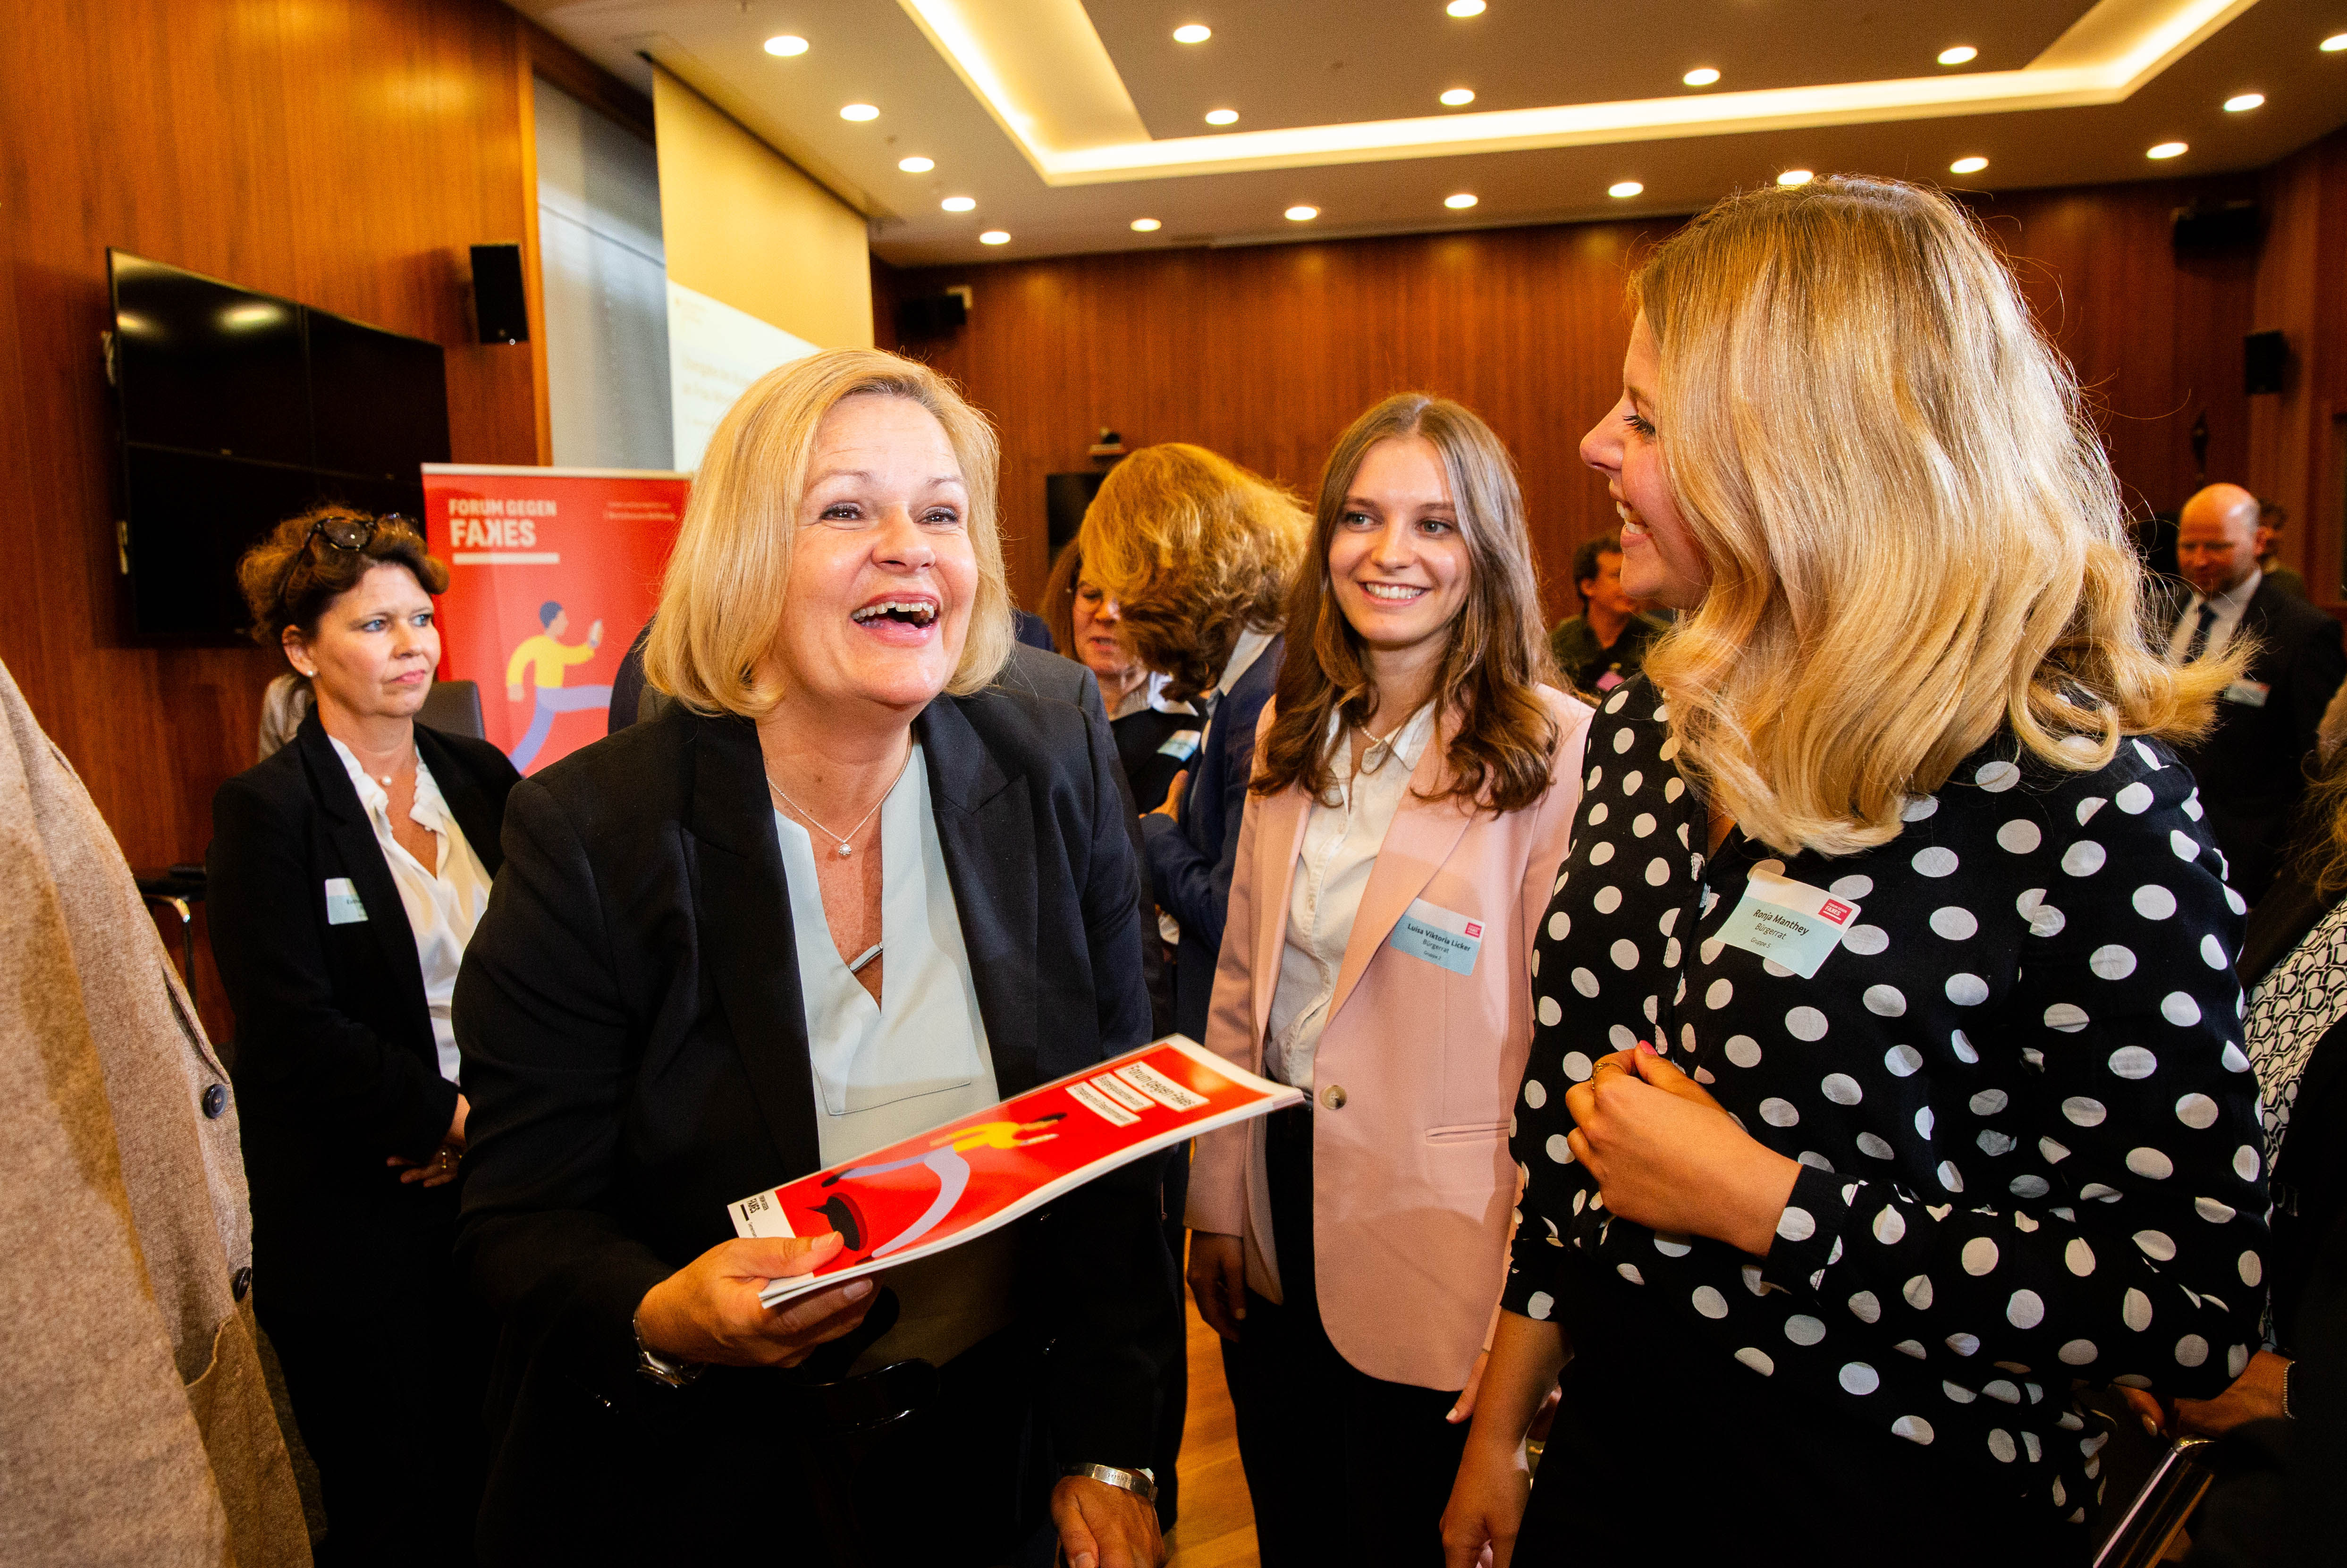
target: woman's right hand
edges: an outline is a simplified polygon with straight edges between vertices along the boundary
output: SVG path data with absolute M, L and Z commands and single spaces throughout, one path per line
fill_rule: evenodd
M 1245 1282 L 1243 1242 L 1240 1236 L 1226 1234 L 1192 1231 L 1186 1277 L 1202 1319 L 1220 1336 L 1235 1342 L 1240 1337 L 1240 1325 L 1245 1317 Z
M 1507 1568 L 1529 1500 L 1532 1480 L 1523 1444 L 1504 1448 L 1495 1442 L 1470 1439 L 1440 1526 L 1445 1568 Z
M 719 1244 L 647 1293 L 636 1312 L 636 1328 L 645 1346 L 662 1357 L 692 1363 L 784 1368 L 797 1366 L 820 1345 L 850 1333 L 860 1324 L 876 1298 L 876 1282 L 868 1276 L 796 1297 L 776 1309 L 762 1306 L 758 1296 L 771 1280 L 805 1276 L 837 1254 L 844 1243 L 837 1232 L 814 1237 L 737 1239 Z

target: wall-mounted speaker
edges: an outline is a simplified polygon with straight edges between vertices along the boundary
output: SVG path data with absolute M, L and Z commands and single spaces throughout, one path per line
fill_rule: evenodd
M 941 336 L 966 324 L 969 313 L 967 297 L 963 292 L 951 292 L 930 295 L 911 296 L 898 301 L 896 309 L 896 323 L 899 341 L 916 341 Z
M 2179 259 L 2209 259 L 2238 255 L 2255 249 L 2262 236 L 2263 214 L 2258 202 L 2248 199 L 2217 203 L 2196 203 L 2173 211 L 2172 252 Z
M 470 247 L 474 302 L 478 340 L 484 343 L 525 343 L 530 341 L 520 246 L 517 244 L 487 244 Z
M 1050 555 L 1056 558 L 1061 548 L 1079 532 L 1086 512 L 1099 490 L 1105 475 L 1104 470 L 1047 474 L 1046 482 L 1047 543 Z
M 2288 359 L 2287 337 L 2281 330 L 2272 330 L 2245 335 L 2243 354 L 2245 391 L 2248 395 L 2277 394 L 2282 391 Z

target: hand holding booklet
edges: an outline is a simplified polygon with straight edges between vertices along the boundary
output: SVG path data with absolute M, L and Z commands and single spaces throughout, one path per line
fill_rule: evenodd
M 769 1308 L 806 1291 L 837 1284 L 938 1253 L 989 1233 L 1120 1166 L 1209 1132 L 1303 1102 L 1303 1091 L 1245 1072 L 1183 1036 L 1170 1036 L 968 1116 L 728 1205 L 735 1229 L 742 1237 L 813 1236 L 836 1230 L 846 1245 L 811 1275 L 772 1280 L 760 1297 Z

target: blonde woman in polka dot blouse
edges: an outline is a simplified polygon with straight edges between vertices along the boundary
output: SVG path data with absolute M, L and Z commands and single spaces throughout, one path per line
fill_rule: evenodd
M 2077 1398 L 2102 1384 L 2209 1399 L 2244 1367 L 2258 1338 L 2266 1196 L 2234 959 L 2244 914 L 2170 741 L 2193 731 L 2229 671 L 2168 671 L 2146 652 L 2115 487 L 2059 361 L 2034 333 L 2013 282 L 1962 212 L 1936 194 L 1887 181 L 1840 179 L 1729 200 L 1663 247 L 1638 277 L 1624 398 L 1582 445 L 1622 509 L 1624 587 L 1689 612 L 1593 721 L 1575 832 L 1532 958 L 1537 1028 L 1511 1146 L 1524 1177 L 1504 1310 L 1444 1531 L 1451 1562 L 1548 1563 L 2085 1563 L 2106 1427 Z M 1561 1367 L 1563 1392 L 1536 1487 L 1525 1473 L 1523 1435 Z M 1693 1507 L 1665 1499 L 1665 1477 L 1700 1496 Z

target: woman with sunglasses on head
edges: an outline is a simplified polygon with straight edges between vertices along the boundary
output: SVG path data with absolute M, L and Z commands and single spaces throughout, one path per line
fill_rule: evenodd
M 496 746 L 415 723 L 441 654 L 432 595 L 446 589 L 448 572 L 405 519 L 323 509 L 288 519 L 246 553 L 237 570 L 259 641 L 279 648 L 314 701 L 289 744 L 215 794 L 208 895 L 212 948 L 239 1025 L 233 1061 L 254 1219 L 255 1311 L 282 1359 L 298 1427 L 318 1467 L 330 1530 L 321 1563 L 466 1562 L 482 1482 L 486 1347 L 455 1283 L 451 1261 L 466 1112 L 450 1013 L 456 972 L 497 870 L 504 802 L 519 775 Z

